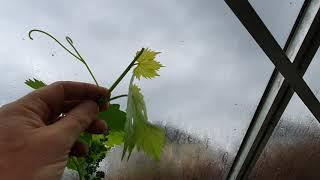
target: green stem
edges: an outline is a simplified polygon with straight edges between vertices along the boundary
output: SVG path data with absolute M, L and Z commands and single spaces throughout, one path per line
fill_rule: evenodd
M 34 32 L 39 32 L 44 34 L 48 36 L 58 43 L 60 46 L 77 59 L 81 62 L 83 63 L 93 79 L 96 85 L 99 87 L 99 85 L 95 77 L 90 68 L 84 59 L 80 54 L 73 44 L 73 42 L 71 38 L 67 36 L 66 39 L 66 40 L 75 52 L 75 54 L 66 47 L 58 40 L 55 37 L 48 33 L 44 31 L 36 29 L 32 29 L 34 30 L 29 31 L 29 37 L 32 41 L 33 39 L 31 35 Z M 142 48 L 138 54 L 137 54 L 133 60 L 119 77 L 112 85 L 110 89 L 110 94 L 121 81 L 134 65 L 138 65 L 137 64 L 136 62 L 143 52 L 144 50 L 144 48 Z M 124 95 L 122 95 L 110 99 L 109 101 L 122 97 L 124 97 Z M 101 103 L 105 102 L 105 100 L 101 100 Z
M 90 68 L 85 61 L 84 64 L 89 72 L 95 83 L 99 88 L 99 85 L 97 81 Z
M 79 180 L 83 180 L 82 175 L 83 177 L 79 164 L 77 163 L 77 159 L 75 157 L 71 157 L 72 162 L 74 163 L 78 172 L 79 178 Z
M 97 81 L 90 68 L 84 59 L 80 54 L 73 44 L 73 42 L 71 38 L 67 36 L 66 39 L 70 46 L 71 46 L 78 56 L 80 60 L 85 66 L 88 71 L 93 79 L 96 85 L 99 87 L 99 85 Z
M 72 51 L 71 51 L 58 40 L 53 36 L 47 32 L 41 30 L 35 29 L 32 30 L 28 32 L 30 33 L 28 34 L 30 39 L 33 40 L 32 36 L 31 36 L 33 32 L 39 32 L 44 34 L 51 38 L 56 42 L 64 49 L 73 56 L 85 65 L 85 66 L 89 72 L 95 83 L 99 88 L 99 85 L 97 81 L 90 68 L 84 59 L 80 54 L 73 44 L 73 40 L 70 37 L 66 36 L 66 40 L 72 48 L 76 53 L 75 55 Z
M 123 95 L 116 96 L 109 99 L 109 102 L 116 99 L 124 97 L 125 97 L 129 96 L 127 94 L 123 94 Z
M 30 30 L 28 36 L 29 34 L 29 37 L 32 41 L 33 39 L 31 35 L 33 32 L 39 32 L 44 34 L 51 38 L 55 41 L 64 49 L 73 56 L 77 59 L 81 61 L 82 60 L 67 48 L 58 40 L 53 36 L 50 34 L 44 31 L 36 29 L 32 29 L 34 30 Z
M 114 89 L 120 82 L 130 70 L 135 64 L 135 63 L 141 55 L 143 53 L 144 49 L 143 47 L 138 54 L 137 54 L 133 60 L 124 71 L 115 82 L 114 82 L 109 90 L 110 92 L 111 93 Z

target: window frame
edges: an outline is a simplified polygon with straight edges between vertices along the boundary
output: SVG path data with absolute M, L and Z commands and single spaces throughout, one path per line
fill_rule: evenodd
M 305 0 L 303 5 L 294 25 L 283 50 L 269 31 L 254 9 L 251 5 L 248 0 L 224 0 L 255 40 L 270 59 L 275 66 L 275 68 L 257 107 L 240 147 L 227 176 L 227 179 L 234 180 L 246 179 L 255 165 L 280 119 L 295 91 L 314 116 L 320 123 L 320 104 L 318 100 L 307 84 L 302 78 L 310 64 L 318 49 L 320 44 L 320 9 L 315 9 L 314 6 L 319 7 L 320 2 L 316 0 Z

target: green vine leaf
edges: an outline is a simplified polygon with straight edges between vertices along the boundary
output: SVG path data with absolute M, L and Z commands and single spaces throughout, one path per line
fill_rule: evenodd
M 133 72 L 137 79 L 138 77 L 139 81 L 141 77 L 148 79 L 155 78 L 153 77 L 159 76 L 158 72 L 161 67 L 165 67 L 157 61 L 155 59 L 158 54 L 160 54 L 160 52 L 156 52 L 151 50 L 147 48 L 143 52 L 137 60 L 137 66 L 134 70 Z M 137 55 L 139 52 L 138 50 Z
M 86 144 L 89 146 L 90 146 L 92 138 L 92 135 L 86 132 L 82 132 L 79 137 L 79 139 L 78 139 L 81 143 Z
M 123 144 L 124 139 L 124 135 L 125 135 L 124 131 L 111 131 L 107 137 L 108 139 L 109 140 L 105 142 L 106 145 L 111 148 L 116 146 L 119 145 Z
M 25 84 L 34 89 L 37 89 L 47 86 L 43 81 L 35 79 L 34 77 L 33 80 L 31 79 L 26 80 L 25 83 Z
M 69 157 L 67 164 L 67 168 L 73 170 L 77 171 L 77 168 L 75 162 L 70 158 Z
M 156 160 L 160 160 L 160 158 L 165 141 L 165 135 L 164 130 L 159 127 L 148 122 L 147 112 L 143 96 L 140 91 L 140 89 L 137 85 L 133 85 L 134 76 L 133 75 L 130 84 L 127 105 L 127 119 L 125 129 L 126 133 L 124 137 L 124 147 L 122 156 L 122 160 L 128 151 L 128 160 L 135 146 L 138 151 L 142 149 L 145 153 L 152 157 Z
M 126 113 L 120 110 L 120 105 L 118 104 L 110 104 L 110 105 L 107 111 L 101 112 L 98 114 L 98 118 L 104 120 L 107 124 L 110 131 L 123 131 L 124 129 L 126 118 Z

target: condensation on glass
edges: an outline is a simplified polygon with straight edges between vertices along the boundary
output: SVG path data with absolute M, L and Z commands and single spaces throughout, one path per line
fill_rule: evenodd
M 319 165 L 320 159 L 320 125 L 298 96 L 295 93 L 291 100 L 274 131 L 260 157 L 252 171 L 249 179 L 311 179 L 320 179 L 320 169 Z M 319 49 L 303 78 L 320 101 L 320 82 L 318 78 L 320 74 L 320 55 Z
M 306 72 L 304 79 L 307 83 L 311 89 L 318 99 L 319 101 L 320 99 L 320 83 L 319 79 L 320 73 L 320 50 L 318 50 L 315 56 L 313 61 L 311 63 L 309 68 Z
M 284 46 L 292 28 L 302 6 L 304 2 L 304 0 L 287 0 L 283 1 L 275 0 L 249 0 L 250 4 L 251 4 L 270 31 L 281 46 L 284 47 Z
M 320 159 L 320 125 L 296 94 L 295 94 L 291 100 L 274 131 L 260 157 L 252 171 L 249 179 L 260 179 L 264 180 L 271 179 L 310 179 L 312 180 L 319 179 L 320 175 L 320 169 L 319 165 Z
M 222 170 L 217 179 L 225 177 L 242 140 L 257 105 L 261 97 L 273 69 L 272 64 L 229 8 L 224 1 L 205 0 L 200 2 L 195 0 L 177 1 L 168 0 L 156 1 L 138 0 L 134 1 L 124 0 L 97 1 L 91 2 L 78 0 L 76 4 L 62 0 L 31 2 L 13 0 L 0 6 L 0 15 L 3 20 L 0 24 L 4 23 L 0 39 L 7 43 L 5 47 L 1 49 L 3 61 L 1 61 L 0 71 L 2 75 L 1 84 L 7 84 L 13 82 L 14 89 L 8 88 L 0 91 L 1 103 L 7 103 L 21 96 L 30 91 L 23 83 L 25 79 L 35 77 L 49 83 L 59 80 L 70 80 L 92 82 L 88 74 L 79 62 L 75 60 L 49 39 L 40 35 L 34 36 L 34 41 L 29 40 L 27 34 L 30 29 L 39 28 L 49 32 L 61 40 L 67 35 L 73 39 L 74 44 L 91 67 L 101 85 L 109 86 L 130 62 L 136 51 L 143 47 L 147 47 L 162 52 L 158 60 L 166 66 L 160 73 L 160 77 L 151 81 L 143 80 L 139 83 L 145 96 L 150 119 L 155 122 L 161 122 L 194 134 L 199 137 L 208 137 L 215 152 L 215 161 Z M 129 77 L 115 90 L 115 94 L 126 93 Z M 118 102 L 125 107 L 125 99 Z M 283 27 L 289 26 L 284 23 Z

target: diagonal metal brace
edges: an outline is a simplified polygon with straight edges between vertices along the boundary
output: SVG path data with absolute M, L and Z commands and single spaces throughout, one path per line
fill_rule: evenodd
M 233 163 L 227 179 L 243 179 L 247 178 L 259 157 L 278 122 L 291 98 L 294 92 L 292 88 L 289 85 L 287 80 L 284 80 L 283 76 L 275 69 L 272 75 L 251 122 Z M 284 50 L 290 59 L 294 59 L 293 66 L 302 78 L 318 49 L 320 42 L 320 10 L 319 12 L 320 2 L 316 0 L 306 0 L 303 6 L 286 44 Z M 231 9 L 241 8 L 240 10 L 245 6 L 250 5 L 246 0 L 246 2 L 239 0 L 242 5 L 236 4 L 239 2 L 227 2 Z M 249 16 L 243 18 L 249 18 Z
M 320 104 L 318 100 L 312 91 L 307 84 L 296 70 L 291 62 L 288 58 L 285 53 L 265 25 L 251 5 L 247 0 L 226 0 L 227 4 L 228 4 L 251 35 L 269 58 L 276 68 L 284 77 L 288 82 L 290 86 L 294 90 L 311 112 L 320 123 Z

